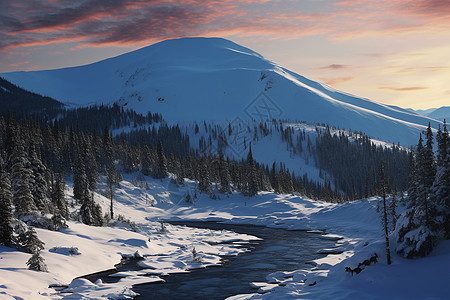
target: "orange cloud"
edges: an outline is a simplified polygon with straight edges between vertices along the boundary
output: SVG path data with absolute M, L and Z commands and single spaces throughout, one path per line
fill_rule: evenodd
M 31 63 L 29 61 L 25 61 L 23 62 L 19 62 L 10 64 L 10 66 L 14 67 L 26 64 L 27 64 Z
M 319 79 L 323 82 L 328 85 L 333 86 L 342 83 L 350 81 L 354 79 L 356 77 L 337 77 L 333 78 L 325 78 Z
M 399 92 L 406 92 L 411 91 L 424 90 L 429 88 L 427 87 L 414 86 L 412 87 L 393 87 L 386 86 L 382 87 L 379 87 L 379 89 L 386 90 L 394 91 Z

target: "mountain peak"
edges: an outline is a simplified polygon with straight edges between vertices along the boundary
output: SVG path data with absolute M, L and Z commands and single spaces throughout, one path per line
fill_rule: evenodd
M 69 103 L 80 105 L 118 103 L 141 112 L 149 111 L 162 114 L 166 120 L 176 122 L 180 120 L 213 120 L 226 122 L 238 118 L 259 118 L 263 121 L 274 118 L 315 123 L 327 123 L 334 126 L 364 132 L 373 137 L 392 142 L 400 142 L 405 145 L 415 144 L 418 132 L 425 128 L 429 121 L 436 129 L 439 123 L 433 120 L 348 94 L 307 78 L 283 68 L 250 49 L 223 38 L 210 38 L 194 37 L 168 40 L 145 47 L 135 51 L 89 65 L 48 71 L 6 73 L 1 75 L 12 82 L 29 90 Z

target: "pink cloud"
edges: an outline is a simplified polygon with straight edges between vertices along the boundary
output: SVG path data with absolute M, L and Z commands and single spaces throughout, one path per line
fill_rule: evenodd
M 450 28 L 450 22 L 442 22 L 442 19 L 448 17 L 450 11 L 448 1 L 438 0 L 420 0 L 416 1 L 400 0 L 373 0 L 369 1 L 355 0 L 343 0 L 331 5 L 325 5 L 319 13 L 308 12 L 307 6 L 299 2 L 291 9 L 283 9 L 284 1 L 252 0 L 242 1 L 235 0 L 213 1 L 187 0 L 181 1 L 159 0 L 148 1 L 140 0 L 89 0 L 82 2 L 47 0 L 34 1 L 20 0 L 7 2 L 4 9 L 0 14 L 0 49 L 4 50 L 35 45 L 45 45 L 70 41 L 79 43 L 78 47 L 91 46 L 121 46 L 140 45 L 165 39 L 186 36 L 264 36 L 270 39 L 293 39 L 310 35 L 322 35 L 334 38 L 353 38 L 372 34 L 400 33 L 420 31 L 438 27 Z
M 320 80 L 328 85 L 332 86 L 335 85 L 346 82 L 348 82 L 354 79 L 356 77 L 335 77 L 333 78 L 324 78 L 320 79 Z
M 379 87 L 379 89 L 386 90 L 394 91 L 398 92 L 402 92 L 415 91 L 428 89 L 428 87 L 415 86 L 409 87 L 396 87 L 382 86 L 384 87 Z

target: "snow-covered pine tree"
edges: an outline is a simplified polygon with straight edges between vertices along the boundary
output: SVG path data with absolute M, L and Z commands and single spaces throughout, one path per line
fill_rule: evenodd
M 25 155 L 25 152 L 22 144 L 18 143 L 13 150 L 10 160 L 12 166 L 11 168 L 12 172 L 11 177 L 11 186 L 13 194 L 13 200 L 15 207 L 16 214 L 20 217 L 29 216 L 37 210 L 33 200 L 33 196 L 31 190 L 30 182 L 32 174 L 31 170 L 27 168 L 29 162 Z
M 27 260 L 28 269 L 36 271 L 47 272 L 48 272 L 48 269 L 44 259 L 40 254 L 39 250 L 38 252 L 34 253 L 28 261 Z
M 25 239 L 21 238 L 22 242 L 24 240 L 25 243 L 20 246 L 25 250 L 23 251 L 25 251 L 29 253 L 36 253 L 43 249 L 44 249 L 44 245 L 45 243 L 40 240 L 37 235 L 37 232 L 31 227 L 29 227 L 27 231 L 25 233 Z
M 418 203 L 419 207 L 423 207 L 425 215 L 425 225 L 430 228 L 434 228 L 435 219 L 436 213 L 436 203 L 431 201 L 430 196 L 431 188 L 433 184 L 436 172 L 436 167 L 434 158 L 433 147 L 433 136 L 431 128 L 429 123 L 426 133 L 426 143 L 420 156 L 419 165 L 420 182 L 418 195 L 419 199 Z
M 0 244 L 8 247 L 12 246 L 13 237 L 12 218 L 13 218 L 12 211 L 12 195 L 10 182 L 8 177 L 6 173 L 3 169 L 3 161 L 0 156 Z
M 48 198 L 48 187 L 47 183 L 46 178 L 47 169 L 38 156 L 36 149 L 34 145 L 32 145 L 30 151 L 30 168 L 32 172 L 31 192 L 32 192 L 34 202 L 38 210 L 45 214 L 51 212 L 51 204 Z
M 436 137 L 437 143 L 437 170 L 433 185 L 431 189 L 430 200 L 437 205 L 437 219 L 436 230 L 439 231 L 444 238 L 449 239 L 450 237 L 450 139 L 449 134 L 445 120 L 444 119 L 443 130 L 439 129 Z
M 64 177 L 60 174 L 56 174 L 53 184 L 51 196 L 51 199 L 54 207 L 58 214 L 62 216 L 63 218 L 67 219 L 68 215 L 68 211 L 67 202 L 65 198 L 65 186 Z
M 431 214 L 435 212 L 434 208 L 430 202 L 429 195 L 431 186 L 429 176 L 435 177 L 432 173 L 434 162 L 432 148 L 432 134 L 427 131 L 427 145 L 424 147 L 422 143 L 423 142 L 421 134 L 415 153 L 414 175 L 413 187 L 408 190 L 413 193 L 408 195 L 410 198 L 407 210 L 399 216 L 396 226 L 397 242 L 397 246 L 396 251 L 401 255 L 408 258 L 422 257 L 428 255 L 433 248 L 436 238 L 436 234 L 431 227 L 431 223 L 435 218 Z
M 82 204 L 80 209 L 80 213 L 81 217 L 83 223 L 87 225 L 98 226 L 103 226 L 104 220 L 103 221 L 102 211 L 100 206 L 94 202 L 93 195 L 92 195 L 87 194 L 82 200 Z

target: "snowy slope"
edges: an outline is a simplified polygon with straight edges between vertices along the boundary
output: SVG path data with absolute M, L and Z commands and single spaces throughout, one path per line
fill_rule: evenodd
M 316 82 L 292 72 L 266 59 L 256 52 L 227 40 L 218 38 L 184 38 L 161 42 L 136 51 L 88 65 L 55 70 L 5 73 L 0 75 L 18 85 L 35 92 L 50 96 L 64 102 L 79 105 L 118 102 L 140 112 L 150 111 L 162 113 L 165 119 L 174 122 L 181 120 L 232 120 L 236 118 L 273 118 L 325 123 L 343 128 L 362 131 L 371 136 L 390 142 L 400 141 L 403 145 L 415 144 L 419 133 L 429 122 L 437 129 L 438 122 L 418 115 L 338 91 L 324 84 Z
M 211 220 L 242 224 L 253 224 L 279 228 L 312 230 L 325 229 L 327 233 L 322 238 L 334 240 L 344 252 L 316 260 L 311 269 L 288 272 L 281 270 L 272 274 L 267 274 L 268 283 L 258 282 L 250 284 L 269 292 L 263 295 L 257 293 L 232 297 L 232 299 L 442 299 L 448 299 L 448 290 L 450 259 L 450 245 L 448 241 L 441 243 L 428 258 L 413 260 L 404 259 L 393 253 L 393 264 L 388 266 L 384 257 L 383 233 L 377 207 L 377 198 L 338 204 L 316 201 L 297 195 L 287 195 L 262 192 L 257 196 L 249 198 L 237 193 L 214 200 L 201 193 L 192 205 L 184 201 L 185 192 L 192 192 L 196 183 L 189 181 L 179 187 L 170 184 L 169 179 L 157 180 L 141 176 L 142 186 L 132 184 L 135 174 L 128 174 L 115 191 L 115 209 L 117 214 L 124 215 L 137 225 L 134 233 L 126 223 L 117 223 L 109 227 L 93 227 L 70 221 L 69 228 L 59 232 L 37 229 L 38 235 L 46 243 L 42 254 L 49 268 L 49 274 L 26 270 L 25 262 L 32 255 L 9 248 L 0 246 L 0 299 L 95 299 L 129 299 L 135 295 L 130 289 L 133 284 L 163 280 L 157 274 L 185 272 L 192 268 L 208 265 L 219 264 L 220 255 L 237 255 L 243 250 L 236 245 L 220 243 L 232 240 L 250 240 L 256 237 L 225 231 L 214 231 L 178 226 L 167 225 L 167 232 L 159 233 L 159 220 Z M 122 278 L 117 284 L 94 283 L 84 280 L 71 280 L 78 276 L 111 268 L 119 261 L 121 254 L 132 255 L 136 251 L 147 256 L 141 265 L 149 269 L 121 273 Z M 371 256 L 375 251 L 379 256 L 378 263 L 366 267 L 360 274 L 352 276 L 344 270 L 346 266 L 353 267 Z M 63 251 L 53 251 L 52 247 L 66 247 L 77 246 L 81 255 L 69 255 Z M 69 293 L 58 293 L 48 285 L 71 283 Z M 194 246 L 203 256 L 203 265 L 192 262 L 192 250 Z M 95 201 L 108 211 L 109 199 L 95 193 Z M 65 193 L 70 199 L 73 193 L 69 187 Z M 395 237 L 391 237 L 392 247 L 395 248 Z M 106 188 L 104 177 L 100 190 Z M 156 274 L 156 276 L 141 276 L 145 274 Z

